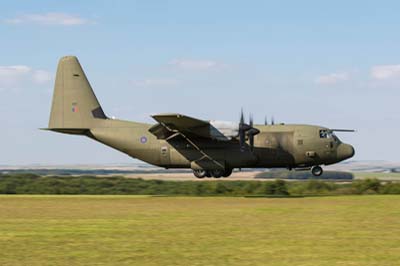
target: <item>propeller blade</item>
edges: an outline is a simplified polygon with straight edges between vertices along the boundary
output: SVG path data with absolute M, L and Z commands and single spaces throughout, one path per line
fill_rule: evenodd
M 243 150 L 244 150 L 245 144 L 245 136 L 247 129 L 248 131 L 249 126 L 245 124 L 244 117 L 243 109 L 242 107 L 241 112 L 239 126 L 239 141 L 240 149 Z
M 244 120 L 243 107 L 241 110 L 240 120 L 240 124 L 244 124 Z
M 251 131 L 253 130 L 253 118 L 252 114 L 250 114 L 249 121 L 249 126 L 252 127 L 248 130 L 247 134 L 248 134 L 250 149 L 252 151 L 253 151 L 254 141 L 254 136 Z
M 273 115 L 271 119 L 271 124 L 274 125 L 275 123 Z
M 243 150 L 245 146 L 245 131 L 241 130 L 239 130 L 239 142 L 241 150 Z
M 268 125 L 267 115 L 266 117 L 265 115 L 264 125 Z

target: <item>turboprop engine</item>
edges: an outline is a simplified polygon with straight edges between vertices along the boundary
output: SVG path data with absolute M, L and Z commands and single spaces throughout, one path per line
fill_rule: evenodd
M 235 138 L 238 138 L 241 151 L 244 150 L 246 145 L 245 144 L 247 138 L 249 143 L 250 150 L 253 150 L 254 142 L 254 136 L 260 132 L 258 129 L 253 127 L 253 117 L 251 114 L 250 117 L 249 124 L 246 124 L 244 119 L 243 110 L 242 110 L 239 123 L 224 121 L 213 120 L 209 121 L 210 125 L 210 135 L 215 139 L 221 141 L 229 141 Z

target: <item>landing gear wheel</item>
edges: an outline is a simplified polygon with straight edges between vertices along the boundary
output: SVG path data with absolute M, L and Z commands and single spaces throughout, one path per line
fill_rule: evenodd
M 232 173 L 232 170 L 234 169 L 226 169 L 223 175 L 221 176 L 225 177 L 229 177 Z
M 314 176 L 321 176 L 323 173 L 323 169 L 319 166 L 316 166 L 312 167 L 311 171 Z
M 212 177 L 212 174 L 210 170 L 209 170 L 204 171 L 206 172 L 205 176 L 209 178 Z
M 193 175 L 194 173 L 195 177 L 200 178 L 204 178 L 206 175 L 206 171 L 201 169 L 202 170 L 193 170 Z
M 223 170 L 213 170 L 211 171 L 210 171 L 212 176 L 215 178 L 221 178 L 219 177 L 223 176 L 224 172 Z

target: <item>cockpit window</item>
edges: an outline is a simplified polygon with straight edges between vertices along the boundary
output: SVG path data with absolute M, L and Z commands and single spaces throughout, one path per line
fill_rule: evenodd
M 319 132 L 320 138 L 328 138 L 329 136 L 328 137 L 329 133 L 328 130 L 320 130 Z
M 339 142 L 339 140 L 337 136 L 333 133 L 332 134 L 332 138 L 333 138 L 335 142 Z
M 339 142 L 339 140 L 335 134 L 331 131 L 326 129 L 323 129 L 319 130 L 320 139 L 321 138 L 328 139 L 332 138 L 335 142 Z

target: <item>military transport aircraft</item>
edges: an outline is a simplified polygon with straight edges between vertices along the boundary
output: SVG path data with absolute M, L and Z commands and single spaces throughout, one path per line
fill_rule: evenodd
M 251 117 L 247 125 L 242 112 L 239 122 L 208 121 L 174 113 L 152 115 L 157 123 L 153 125 L 142 123 L 111 119 L 104 113 L 84 73 L 78 60 L 75 56 L 66 56 L 60 59 L 58 66 L 48 130 L 63 133 L 86 136 L 90 138 L 150 164 L 166 168 L 191 168 L 195 176 L 199 178 L 208 177 L 228 177 L 234 168 L 282 168 L 306 170 L 311 170 L 313 175 L 319 176 L 324 172 L 320 165 L 329 165 L 351 158 L 354 154 L 353 146 L 341 142 L 334 132 L 351 130 L 330 129 L 325 127 L 309 125 L 296 125 L 274 124 L 254 125 Z

